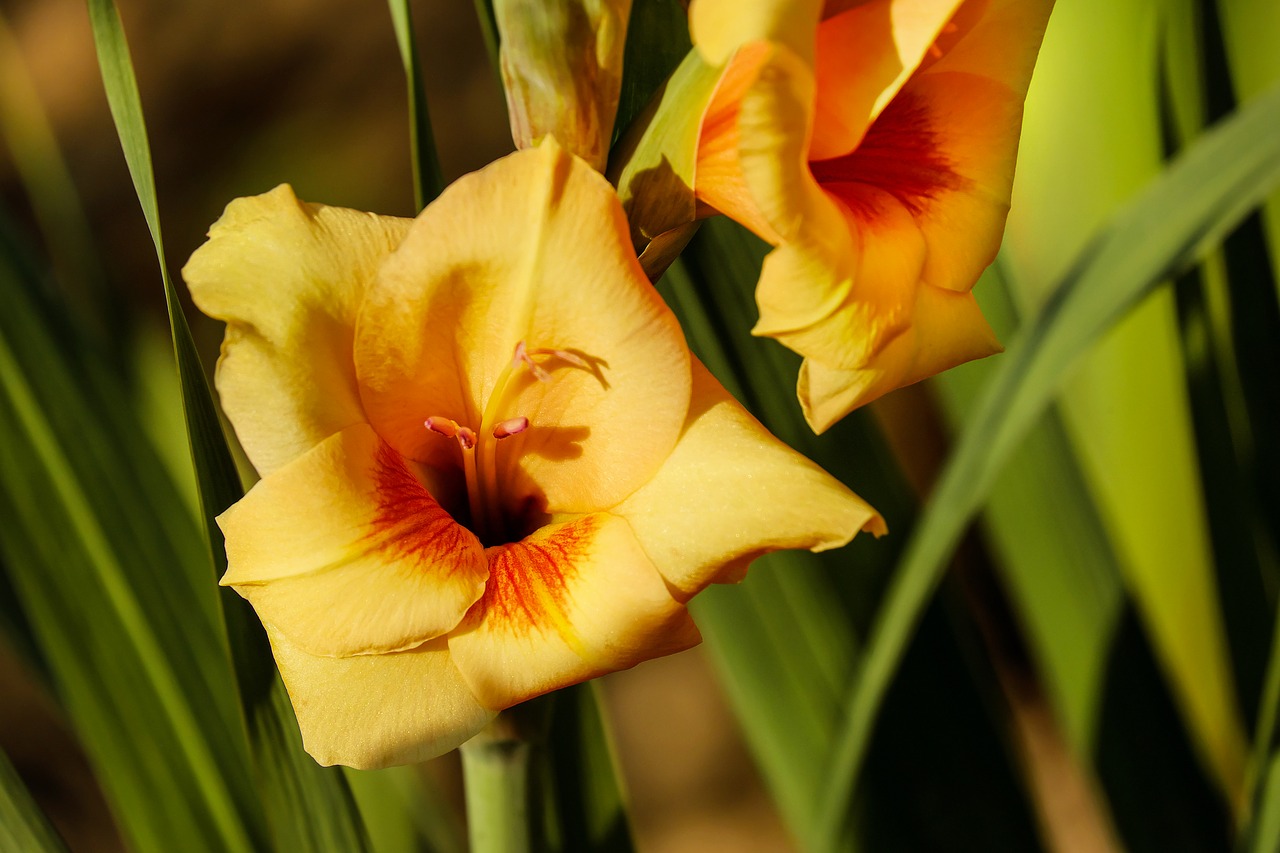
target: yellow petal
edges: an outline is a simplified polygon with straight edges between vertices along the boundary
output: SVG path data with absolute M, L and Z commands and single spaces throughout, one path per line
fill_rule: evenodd
M 680 441 L 656 477 L 611 512 L 626 518 L 649 556 L 668 582 L 687 600 L 711 582 L 740 579 L 747 564 L 758 556 L 778 549 L 803 548 L 817 552 L 846 545 L 858 531 L 887 532 L 882 518 L 871 507 L 812 462 L 772 436 L 734 400 L 700 363 L 695 362 L 693 402 Z
M 462 680 L 442 638 L 403 652 L 340 658 L 313 656 L 291 643 L 276 628 L 266 626 L 274 654 L 294 708 L 306 751 L 321 765 L 341 764 L 361 769 L 373 769 L 428 760 L 457 747 L 480 731 L 495 715 L 478 703 Z
M 822 9 L 822 0 L 753 0 L 747 3 L 740 0 L 694 0 L 689 8 L 690 30 L 694 45 L 708 63 L 718 65 L 727 61 L 733 52 L 747 43 L 767 40 L 785 45 L 808 62 L 812 63 L 815 28 Z
M 339 430 L 363 420 L 350 356 L 355 319 L 364 288 L 377 265 L 392 251 L 409 228 L 407 220 L 300 202 L 289 186 L 283 185 L 264 195 L 233 201 L 182 271 L 195 303 L 203 312 L 227 323 L 227 333 L 217 371 L 217 384 L 222 404 L 252 464 L 264 476 Z
M 871 0 L 822 21 L 818 28 L 815 64 L 817 91 L 810 159 L 819 160 L 846 154 L 856 146 L 870 123 L 889 102 L 918 65 L 960 3 L 956 0 Z
M 335 435 L 257 483 L 246 496 L 218 519 L 225 535 L 229 567 L 221 583 L 232 586 L 254 606 L 261 618 L 312 655 L 348 655 L 408 648 L 453 629 L 483 592 L 487 571 L 482 549 L 475 536 L 451 518 L 432 497 L 403 460 L 366 425 L 356 425 Z
M 920 288 L 909 329 L 891 342 L 864 368 L 848 370 L 832 367 L 814 359 L 806 359 L 801 368 L 798 385 L 798 395 L 807 420 L 815 432 L 821 433 L 854 409 L 892 390 L 916 382 L 967 361 L 993 354 L 1002 350 L 972 295 L 925 286 Z
M 542 528 L 521 542 L 489 549 L 491 577 L 484 596 L 460 627 L 449 636 L 449 648 L 464 679 L 482 704 L 498 710 L 552 690 L 696 645 L 700 638 L 684 606 L 675 600 L 660 575 L 641 548 L 627 522 L 615 515 L 598 513 Z
M 688 355 L 679 326 L 639 268 L 616 194 L 604 178 L 551 142 L 517 153 L 456 182 L 424 212 L 371 286 L 357 326 L 356 366 L 366 410 L 375 429 L 403 454 L 424 461 L 448 444 L 421 427 L 426 416 L 446 416 L 473 428 L 522 415 L 530 420 L 530 429 L 498 446 L 498 477 L 507 505 L 532 501 L 552 513 L 589 511 L 612 505 L 649 478 L 674 445 L 687 408 L 689 383 Z M 517 368 L 508 394 L 498 401 L 494 392 L 521 341 L 530 349 L 568 350 L 572 358 L 545 357 L 550 381 L 538 381 L 528 369 Z

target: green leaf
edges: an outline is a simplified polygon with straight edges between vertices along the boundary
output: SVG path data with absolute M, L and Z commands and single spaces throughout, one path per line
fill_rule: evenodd
M 416 209 L 421 210 L 437 197 L 444 188 L 444 182 L 435 145 L 413 30 L 409 0 L 388 0 L 407 85 L 410 128 L 411 157 Z
M 253 789 L 247 749 L 201 535 L 126 405 L 122 383 L 91 350 L 65 348 L 71 330 L 55 335 L 59 314 L 32 299 L 37 284 L 19 273 L 12 246 L 0 243 L 0 293 L 6 306 L 0 321 L 0 517 L 4 519 L 0 555 L 54 684 L 88 752 L 123 829 L 136 850 L 171 850 L 174 839 L 191 837 L 190 850 L 251 850 L 266 843 L 265 821 Z
M 603 853 L 630 851 L 634 846 L 626 809 L 626 801 L 618 774 L 616 756 L 601 707 L 597 682 L 572 687 L 556 692 L 549 736 L 550 782 L 554 790 L 554 811 L 558 842 L 553 849 L 565 851 L 599 851 Z
M 1080 255 L 1024 334 L 1010 347 L 999 372 L 975 408 L 906 553 L 875 626 L 846 705 L 847 715 L 831 764 L 830 784 L 823 799 L 819 837 L 825 850 L 834 846 L 850 801 L 877 711 L 913 630 L 967 524 L 981 506 L 1005 460 L 1051 400 L 1070 364 L 1144 296 L 1230 230 L 1280 180 L 1280 136 L 1270 132 L 1280 121 L 1280 89 L 1273 89 L 1209 132 L 1111 221 Z M 1199 730 L 1206 756 L 1211 756 L 1224 785 L 1242 772 L 1237 733 L 1229 726 L 1214 732 Z
M 4 752 L 0 750 L 0 850 L 19 851 L 26 853 L 60 853 L 67 849 L 31 797 Z
M 1059 410 L 1052 406 L 1013 452 L 993 486 L 982 517 L 986 537 L 998 555 L 999 574 L 1009 594 L 1050 699 L 1078 756 L 1092 755 L 1102 700 L 1108 655 L 1125 597 L 1119 566 Z M 963 424 L 980 392 L 999 370 L 999 360 L 987 359 L 969 363 L 933 379 L 954 425 Z M 985 316 L 999 337 L 1006 340 L 1018 325 L 1004 263 L 997 261 L 975 287 Z
M 302 751 L 295 720 L 283 685 L 275 671 L 265 633 L 247 605 L 231 589 L 220 590 L 223 617 L 241 700 L 255 752 L 257 776 L 272 807 L 269 811 L 274 837 L 283 850 L 363 849 L 368 844 L 352 797 L 340 770 L 319 768 Z M 151 158 L 138 90 L 122 25 L 112 0 L 88 0 L 91 23 L 106 92 L 128 166 L 156 249 L 166 297 L 182 391 L 183 405 L 208 548 L 204 561 L 205 583 L 210 584 L 225 571 L 226 557 L 216 517 L 244 493 L 219 420 L 208 383 L 168 271 L 161 234 Z M 235 789 L 243 796 L 249 796 L 251 785 Z M 243 732 L 243 724 L 227 728 Z
M 615 144 L 637 117 L 651 102 L 660 88 L 676 69 L 692 47 L 688 31 L 687 14 L 678 0 L 633 0 L 624 57 L 623 76 L 612 140 Z

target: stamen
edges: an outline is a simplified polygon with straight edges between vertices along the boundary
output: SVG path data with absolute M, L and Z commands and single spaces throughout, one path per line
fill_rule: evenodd
M 532 355 L 546 355 L 557 358 L 583 370 L 591 370 L 590 365 L 581 357 L 567 350 L 546 348 L 540 348 L 532 351 Z
M 524 432 L 529 426 L 529 421 L 527 417 L 522 416 L 503 421 L 495 426 L 492 431 L 493 438 L 500 440 Z
M 464 426 L 457 427 L 456 437 L 463 450 L 472 450 L 476 444 L 476 433 L 469 428 Z
M 454 438 L 458 431 L 458 424 L 454 421 L 450 419 L 437 416 L 430 416 L 424 422 L 424 426 L 429 430 L 435 432 L 448 438 Z

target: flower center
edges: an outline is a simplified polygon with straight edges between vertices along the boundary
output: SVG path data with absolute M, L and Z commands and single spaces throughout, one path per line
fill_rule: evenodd
M 566 350 L 547 348 L 528 349 L 522 340 L 515 346 L 513 357 L 500 374 L 483 410 L 479 427 L 475 429 L 446 417 L 434 415 L 424 420 L 424 427 L 442 437 L 456 440 L 460 449 L 473 531 L 486 545 L 500 541 L 506 529 L 502 511 L 503 502 L 497 471 L 497 446 L 500 441 L 525 432 L 531 425 L 528 417 L 520 415 L 511 416 L 507 410 L 518 380 L 526 369 L 538 382 L 549 382 L 552 377 L 545 364 L 556 360 L 591 372 L 591 366 L 580 356 Z

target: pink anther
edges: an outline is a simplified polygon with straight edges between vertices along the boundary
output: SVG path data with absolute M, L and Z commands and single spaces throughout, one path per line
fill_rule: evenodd
M 424 426 L 428 429 L 445 437 L 452 438 L 456 436 L 459 428 L 457 423 L 451 419 L 437 416 L 430 416 L 424 422 Z
M 522 416 L 502 421 L 493 428 L 492 434 L 495 439 L 503 439 L 520 433 L 529 428 L 529 421 L 527 417 Z

